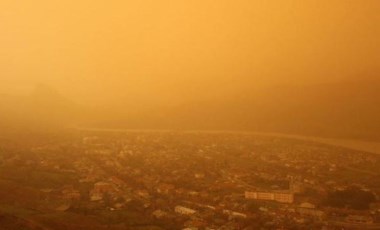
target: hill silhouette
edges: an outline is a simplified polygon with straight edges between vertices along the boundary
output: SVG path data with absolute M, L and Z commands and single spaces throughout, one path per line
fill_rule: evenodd
M 244 130 L 249 131 L 278 132 L 292 134 L 365 139 L 380 139 L 380 80 L 369 80 L 367 81 L 351 81 L 302 86 L 281 86 L 241 93 L 223 98 L 217 101 L 205 101 L 194 103 L 190 103 L 164 109 L 158 108 L 134 116 L 130 116 L 126 119 L 121 118 L 96 124 L 109 128 L 143 128 L 182 129 Z
M 93 108 L 81 106 L 66 98 L 53 89 L 44 85 L 39 85 L 29 96 L 18 96 L 0 95 L 0 128 L 18 129 L 33 128 L 38 129 L 77 126 L 102 128 L 133 129 L 167 129 L 216 130 L 237 130 L 267 132 L 275 132 L 326 137 L 353 138 L 371 140 L 380 140 L 380 80 L 368 80 L 366 81 L 351 81 L 302 86 L 280 86 L 257 90 L 245 91 L 218 100 L 195 102 L 190 102 L 177 106 L 154 108 L 142 110 L 131 107 L 107 108 Z
M 0 95 L 0 126 L 6 130 L 42 130 L 59 128 L 68 125 L 74 121 L 78 121 L 80 117 L 83 117 L 83 111 L 81 107 L 65 97 L 49 86 L 43 85 L 37 85 L 30 95 L 20 96 L 8 95 L 4 94 Z

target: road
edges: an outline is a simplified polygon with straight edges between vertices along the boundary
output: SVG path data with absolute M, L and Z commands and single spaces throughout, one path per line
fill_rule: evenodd
M 220 133 L 243 134 L 252 135 L 267 136 L 296 139 L 301 140 L 310 141 L 320 143 L 347 148 L 360 151 L 373 153 L 380 154 L 380 142 L 362 140 L 350 139 L 327 138 L 301 135 L 296 135 L 280 133 L 266 132 L 235 131 L 223 130 L 163 130 L 141 129 L 110 129 L 92 128 L 76 127 L 75 130 L 83 131 L 110 132 L 167 132 L 200 133 L 216 133 L 214 134 Z

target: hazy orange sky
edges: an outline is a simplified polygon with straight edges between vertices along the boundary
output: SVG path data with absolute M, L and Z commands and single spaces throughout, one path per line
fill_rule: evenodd
M 378 75 L 380 71 L 380 0 L 280 0 L 276 1 L 242 0 L 193 0 L 189 1 L 171 0 L 111 0 L 0 0 L 0 92 L 23 93 L 39 82 L 51 85 L 67 96 L 83 103 L 101 104 L 134 101 L 145 103 L 175 103 L 187 100 L 212 97 L 259 85 L 285 83 L 306 83 Z

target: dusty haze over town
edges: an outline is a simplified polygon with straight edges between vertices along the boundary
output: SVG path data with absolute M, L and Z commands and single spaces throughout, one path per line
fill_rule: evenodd
M 136 229 L 189 229 L 193 230 L 230 229 L 380 229 L 380 0 L 185 0 L 0 0 L 0 229 L 62 230 L 67 229 Z
M 1 29 L 0 48 L 1 82 L 0 86 L 2 115 L 10 120 L 5 123 L 45 123 L 52 120 L 60 125 L 75 125 L 96 127 L 204 129 L 223 129 L 269 131 L 322 136 L 338 136 L 375 138 L 379 125 L 379 56 L 380 4 L 377 0 L 354 1 L 283 1 L 279 2 L 253 1 L 193 1 L 189 2 L 167 1 L 114 1 L 107 3 L 100 1 L 5 1 L 0 2 Z M 48 109 L 53 104 L 55 115 Z

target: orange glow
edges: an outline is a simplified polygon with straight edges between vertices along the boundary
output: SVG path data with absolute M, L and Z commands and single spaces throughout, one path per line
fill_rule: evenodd
M 69 97 L 85 103 L 100 104 L 120 104 L 124 101 L 155 104 L 170 104 L 190 100 L 215 97 L 255 85 L 286 83 L 294 84 L 333 81 L 341 79 L 370 77 L 379 72 L 380 3 L 376 0 L 355 1 L 351 0 L 306 1 L 302 0 L 277 1 L 273 2 L 245 0 L 232 1 L 222 0 L 217 2 L 209 0 L 181 1 L 157 1 L 153 0 L 135 1 L 110 1 L 90 0 L 74 1 L 22 0 L 18 1 L 2 0 L 0 4 L 0 48 L 1 90 L 29 88 L 40 82 L 53 86 Z

